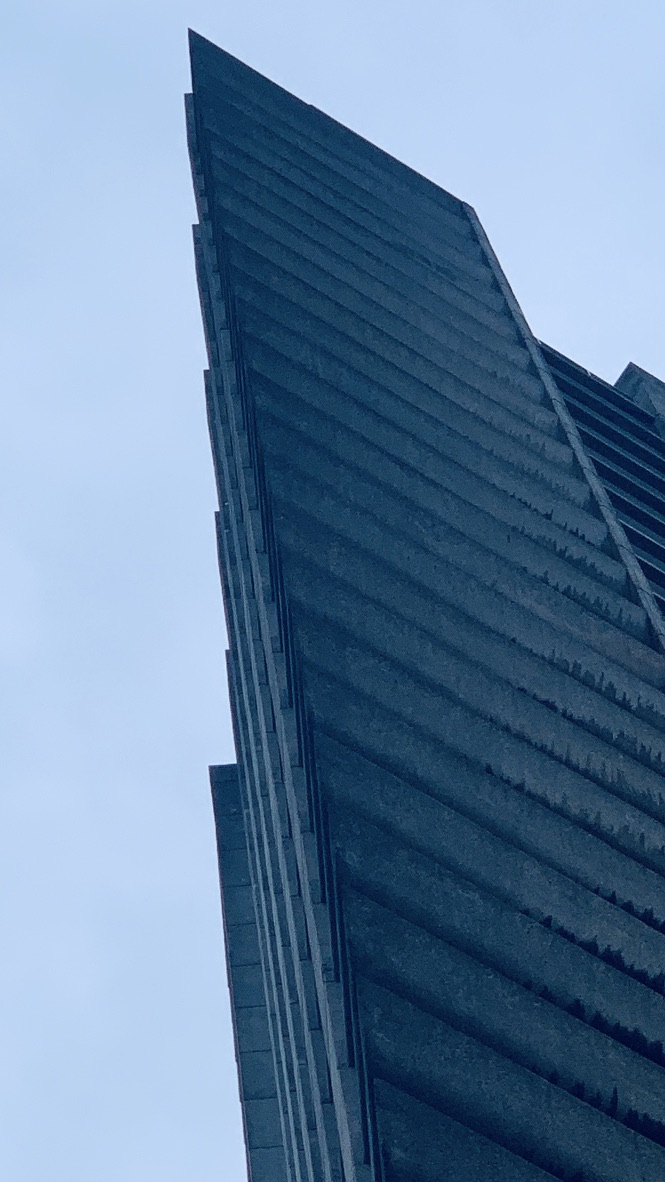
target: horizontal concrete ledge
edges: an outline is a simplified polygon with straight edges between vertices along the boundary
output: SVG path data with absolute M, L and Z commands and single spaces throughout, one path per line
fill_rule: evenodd
M 617 1092 L 616 1113 L 621 1120 L 632 1110 L 647 1114 L 665 1127 L 665 1071 L 564 1010 L 482 964 L 472 956 L 439 939 L 352 889 L 344 894 L 345 921 L 356 969 L 362 976 L 394 992 L 522 1066 L 572 1093 L 582 1084 L 586 1097 L 596 1097 L 603 1112 L 612 1111 L 614 1088 Z
M 455 760 L 448 763 L 445 750 L 435 747 L 426 753 L 397 726 L 394 745 L 377 753 L 372 737 L 372 722 L 364 716 L 357 730 L 367 732 L 368 740 L 362 750 L 366 758 L 367 798 L 359 794 L 347 771 L 336 762 L 321 764 L 320 775 L 323 792 L 341 809 L 362 816 L 370 823 L 392 834 L 396 852 L 402 845 L 419 851 L 521 911 L 543 922 L 549 916 L 556 927 L 572 932 L 577 942 L 622 952 L 626 965 L 633 965 L 655 977 L 663 970 L 665 936 L 595 893 L 492 831 L 490 818 L 480 823 L 464 815 L 463 780 L 458 793 L 449 787 L 460 764 Z M 354 847 L 357 840 L 338 816 L 337 823 Z M 654 874 L 653 894 L 662 898 L 662 885 Z M 371 763 L 372 756 L 382 759 L 384 767 Z M 621 894 L 623 885 L 620 879 L 615 885 Z M 382 846 L 390 862 L 393 855 Z
M 452 194 L 314 107 L 305 103 L 234 58 L 197 37 L 198 44 L 195 79 L 209 95 L 212 114 L 220 101 L 225 100 L 249 114 L 259 126 L 276 126 L 282 134 L 307 146 L 308 152 L 337 168 L 346 179 L 354 179 L 359 186 L 386 201 L 387 193 L 411 202 L 422 219 L 433 218 L 464 240 L 468 235 L 464 204 Z
M 386 729 L 393 722 L 410 728 L 424 750 L 437 743 L 481 767 L 486 765 L 494 775 L 561 814 L 595 836 L 661 874 L 665 863 L 665 827 L 653 815 L 656 807 L 650 796 L 638 800 L 629 788 L 603 783 L 568 762 L 530 743 L 528 734 L 512 729 L 509 715 L 483 713 L 481 702 L 471 703 L 443 680 L 428 680 L 414 669 L 345 630 L 331 626 L 322 614 L 298 620 L 298 639 L 312 689 L 317 682 L 318 701 L 312 696 L 312 703 L 322 723 L 326 717 L 337 720 L 338 730 L 354 733 L 359 701 L 363 702 L 367 725 L 392 748 Z M 655 775 L 644 769 L 645 780 Z M 466 670 L 466 678 L 471 680 L 472 670 Z
M 436 1109 L 415 1099 L 406 1093 L 377 1078 L 373 1083 L 380 1139 L 394 1182 L 443 1182 L 448 1178 L 469 1182 L 551 1182 L 552 1176 Z
M 487 268 L 465 217 L 451 218 L 447 212 L 439 208 L 428 218 L 407 218 L 381 195 L 364 190 L 312 152 L 310 145 L 305 149 L 290 135 L 287 139 L 279 120 L 269 126 L 248 116 L 237 104 L 227 101 L 230 95 L 218 88 L 214 105 L 203 112 L 203 150 L 211 151 L 217 141 L 242 145 L 255 155 L 265 169 L 294 180 L 300 189 L 319 194 L 356 225 L 361 226 L 377 237 L 430 261 L 430 266 L 445 261 L 474 277 L 483 277 Z
M 360 824 L 345 823 L 333 812 L 333 834 L 337 844 L 342 880 L 358 891 L 471 956 L 475 960 L 591 1024 L 600 1014 L 606 1034 L 651 1062 L 662 1062 L 665 1043 L 665 1009 L 661 996 L 519 910 L 486 881 L 481 887 L 472 882 L 472 871 L 458 863 L 450 870 L 434 858 L 400 844 L 400 834 L 383 832 L 367 821 Z
M 361 980 L 358 1000 L 364 1015 L 370 1069 L 379 1076 L 435 1106 L 485 1136 L 491 1137 L 519 1156 L 530 1158 L 543 1169 L 582 1170 L 590 1182 L 662 1182 L 665 1165 L 665 1150 L 592 1107 L 509 1061 L 380 987 Z

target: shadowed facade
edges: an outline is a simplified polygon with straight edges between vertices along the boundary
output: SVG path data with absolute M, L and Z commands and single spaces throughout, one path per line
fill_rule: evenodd
M 228 669 L 238 765 L 212 768 L 227 954 L 251 1182 L 661 1182 L 665 1175 L 665 762 L 665 628 L 656 597 L 665 596 L 662 501 L 665 448 L 659 431 L 661 383 L 632 365 L 613 388 L 534 340 L 471 208 L 197 36 L 191 35 L 193 91 L 186 108 L 199 219 L 194 242 L 209 360 L 205 391 L 219 495 L 218 540 L 229 641 Z

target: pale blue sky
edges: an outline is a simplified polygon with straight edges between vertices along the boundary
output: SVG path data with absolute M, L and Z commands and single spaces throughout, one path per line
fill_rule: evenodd
M 223 676 L 223 623 L 213 537 L 214 495 L 205 424 L 201 373 L 204 362 L 191 248 L 192 207 L 181 98 L 188 85 L 186 29 L 189 25 L 475 205 L 535 333 L 612 381 L 630 359 L 664 377 L 665 173 L 663 161 L 665 10 L 662 0 L 437 0 L 344 0 L 333 5 L 309 0 L 197 0 L 5 0 L 0 23 L 2 154 L 0 158 L 1 376 L 0 468 L 3 569 L 0 634 L 3 680 L 0 866 L 3 961 L 0 982 L 3 1075 L 0 1085 L 0 1177 L 15 1182 L 243 1182 L 245 1176 L 224 974 L 207 764 L 232 758 Z

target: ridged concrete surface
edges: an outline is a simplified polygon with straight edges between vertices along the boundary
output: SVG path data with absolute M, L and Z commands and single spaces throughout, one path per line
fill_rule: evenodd
M 194 238 L 209 356 L 208 413 L 220 496 L 219 549 L 230 645 L 229 673 L 239 769 L 213 773 L 229 966 L 252 1182 L 530 1180 L 552 1177 L 578 1182 L 660 1182 L 665 1175 L 665 780 L 665 663 L 660 612 L 548 370 L 469 207 L 194 35 L 188 122 L 199 219 Z M 243 823 L 245 854 L 232 846 Z

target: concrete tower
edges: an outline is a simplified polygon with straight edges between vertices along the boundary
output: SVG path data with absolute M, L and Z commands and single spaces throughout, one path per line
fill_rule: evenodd
M 665 595 L 663 385 L 633 365 L 613 388 L 534 340 L 472 209 L 199 37 L 193 35 L 189 135 L 199 218 L 194 238 L 208 351 L 207 402 L 219 498 L 219 548 L 229 640 L 228 666 L 238 763 L 212 769 L 229 974 L 251 1182 L 662 1182 L 665 1177 L 665 779 L 665 628 L 659 605 Z

